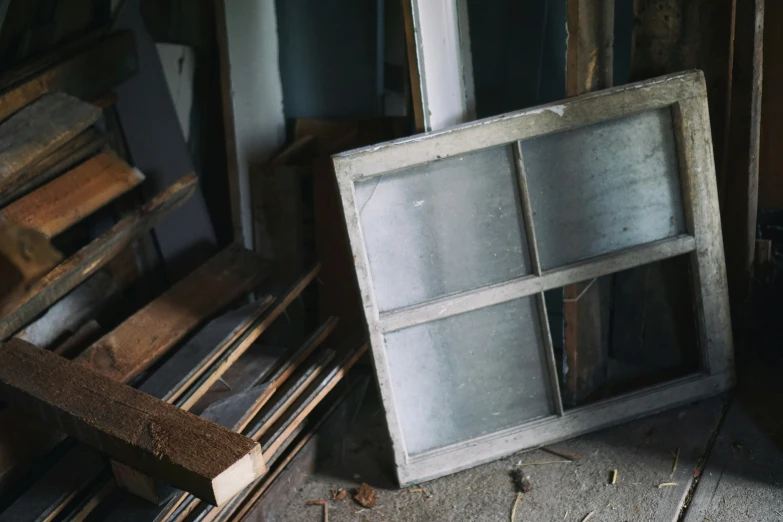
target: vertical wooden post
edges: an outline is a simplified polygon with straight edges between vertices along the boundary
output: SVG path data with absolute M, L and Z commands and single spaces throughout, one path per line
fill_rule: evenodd
M 605 378 L 609 346 L 609 330 L 612 280 L 611 275 L 564 287 L 563 297 L 565 374 L 563 385 L 563 400 L 571 406 L 583 401 L 602 384 Z M 570 97 L 613 86 L 614 0 L 567 0 L 567 27 L 566 94 Z

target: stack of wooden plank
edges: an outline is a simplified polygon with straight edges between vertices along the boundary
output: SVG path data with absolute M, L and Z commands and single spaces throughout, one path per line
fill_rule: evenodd
M 246 516 L 272 478 L 309 437 L 331 406 L 322 403 L 367 349 L 360 340 L 329 348 L 327 340 L 338 320 L 330 317 L 297 347 L 281 348 L 281 336 L 266 331 L 285 322 L 277 321 L 319 274 L 319 265 L 310 268 L 286 289 L 267 281 L 270 270 L 267 260 L 234 244 L 140 307 L 123 302 L 109 320 L 96 320 L 127 286 L 144 284 L 145 276 L 137 261 L 149 231 L 197 191 L 197 179 L 192 173 L 144 203 L 135 189 L 144 182 L 144 174 L 133 168 L 121 147 L 121 133 L 103 113 L 112 104 L 111 89 L 135 72 L 137 62 L 131 34 L 118 32 L 70 54 L 57 52 L 57 62 L 38 62 L 0 90 L 0 226 L 3 238 L 0 322 L 0 420 L 0 520 L 183 520 L 187 517 L 226 519 Z

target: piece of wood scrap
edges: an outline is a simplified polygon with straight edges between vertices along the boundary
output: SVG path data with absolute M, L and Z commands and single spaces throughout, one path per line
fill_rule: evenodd
M 140 171 L 131 167 L 111 151 L 101 153 L 11 204 L 0 211 L 0 215 L 9 221 L 38 231 L 51 238 L 59 234 L 98 210 L 110 202 L 139 185 L 146 178 Z
M 95 129 L 95 127 L 90 127 L 57 149 L 20 171 L 13 183 L 0 183 L 0 208 L 24 195 L 41 185 L 99 152 L 107 144 L 107 135 Z
M 117 223 L 114 227 L 61 263 L 44 277 L 31 287 L 14 310 L 0 317 L 0 340 L 4 340 L 29 323 L 39 314 L 107 264 L 114 256 L 180 206 L 192 196 L 197 186 L 197 178 L 192 174 L 184 177 L 144 205 L 141 209 Z
M 21 171 L 63 145 L 96 122 L 100 116 L 100 110 L 94 106 L 64 93 L 52 93 L 41 98 L 23 109 L 0 125 L 0 183 L 13 183 Z
M 101 339 L 78 357 L 77 361 L 119 382 L 127 382 L 154 363 L 188 332 L 204 322 L 217 312 L 257 285 L 267 274 L 267 264 L 263 259 L 237 245 L 232 244 L 148 305 Z
M 0 348 L 0 395 L 3 399 L 33 415 L 123 462 L 183 489 L 214 505 L 221 505 L 248 485 L 265 470 L 260 449 L 252 440 L 212 423 L 206 421 L 85 367 L 14 338 Z

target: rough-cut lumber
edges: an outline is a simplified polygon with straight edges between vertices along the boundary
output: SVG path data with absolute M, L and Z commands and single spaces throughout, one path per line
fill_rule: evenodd
M 137 238 L 152 228 L 161 220 L 191 197 L 197 188 L 197 178 L 192 174 L 184 177 L 154 198 L 137 211 L 123 219 L 103 235 L 96 239 L 60 264 L 30 288 L 14 310 L 0 319 L 0 340 L 5 340 L 18 330 L 31 322 L 35 317 L 108 263 L 113 257 Z
M 90 127 L 64 145 L 19 172 L 12 183 L 0 183 L 0 207 L 4 206 L 50 180 L 58 175 L 98 152 L 107 142 L 107 135 Z
M 214 505 L 221 505 L 248 485 L 264 471 L 260 448 L 254 441 L 120 383 L 84 366 L 69 361 L 18 339 L 13 339 L 0 348 L 0 397 L 53 426 L 61 427 L 69 434 L 123 462 L 183 489 Z
M 188 332 L 205 321 L 212 315 L 251 289 L 266 276 L 266 261 L 237 245 L 231 245 L 171 288 L 162 296 L 149 304 L 100 340 L 78 357 L 77 361 L 119 382 L 127 382 L 157 360 Z
M 118 197 L 139 185 L 144 179 L 144 175 L 139 171 L 131 167 L 112 152 L 106 151 L 94 157 L 6 207 L 0 212 L 0 216 L 7 220 L 38 231 L 51 238 L 71 227 Z
M 63 256 L 51 244 L 48 238 L 38 231 L 21 226 L 19 224 L 0 220 L 0 275 L 0 316 L 9 313 L 23 297 L 35 282 L 54 268 Z
M 30 78 L 4 91 L 0 96 L 0 120 L 4 120 L 27 105 L 47 93 L 61 91 L 84 100 L 91 100 L 97 98 L 134 75 L 138 69 L 138 60 L 133 32 L 127 31 L 119 31 L 108 36 L 99 42 L 93 43 L 83 51 L 69 58 L 56 62 L 53 66 Z
M 216 361 L 210 371 L 203 375 L 189 391 L 180 400 L 177 404 L 184 409 L 188 409 L 197 403 L 200 397 L 209 390 L 236 361 L 266 329 L 301 293 L 318 274 L 321 265 L 316 265 L 287 291 L 284 296 L 276 302 L 275 306 L 260 319 L 255 326 L 245 333 L 239 341 Z
M 568 33 L 566 62 L 566 92 L 568 97 L 578 95 L 612 86 L 613 76 L 614 7 L 614 0 L 567 0 L 567 29 Z
M 274 374 L 267 380 L 260 378 L 261 384 L 255 386 L 251 384 L 228 398 L 213 403 L 200 414 L 201 417 L 239 433 L 243 432 L 250 422 L 264 407 L 268 406 L 258 422 L 262 426 L 271 426 L 327 366 L 335 356 L 333 350 L 326 350 L 307 367 L 301 373 L 287 388 L 281 391 L 281 396 L 272 405 L 266 405 L 268 401 L 296 370 L 321 344 L 333 330 L 336 323 L 336 318 L 332 318 L 314 332 L 302 345 L 290 354 L 286 354 L 285 359 Z M 172 488 L 121 463 L 111 462 L 116 482 L 122 488 L 157 505 L 161 504 L 167 500 L 175 493 L 175 499 L 161 512 L 166 513 L 186 495 L 180 492 L 173 492 Z
M 191 338 L 148 379 L 139 387 L 140 391 L 167 402 L 173 402 L 188 385 L 187 377 L 192 367 L 205 367 L 204 360 L 197 357 L 199 352 L 203 358 L 210 358 L 209 346 L 230 344 L 249 327 L 253 319 L 262 313 L 273 300 L 268 296 L 255 303 L 224 314 L 210 322 Z M 36 507 L 38 511 L 31 511 L 28 520 L 37 517 L 44 513 L 60 513 L 66 509 L 68 499 L 76 497 L 87 485 L 65 481 L 58 477 L 64 471 L 56 467 L 51 469 L 40 479 L 38 483 L 59 484 L 58 493 L 49 497 L 51 502 L 42 507 L 31 494 L 32 490 L 25 493 L 17 502 Z M 85 516 L 97 506 L 98 502 L 92 503 L 88 500 L 76 510 Z M 103 460 L 91 468 L 90 473 L 95 477 L 105 468 Z M 136 477 L 147 477 L 134 470 L 120 465 L 128 470 L 125 479 L 132 480 Z M 93 495 L 105 494 L 102 488 L 96 488 Z M 67 459 L 72 453 L 81 450 L 73 449 L 63 458 Z M 104 482 L 111 484 L 113 490 L 114 483 L 108 480 Z
M 102 113 L 95 106 L 63 93 L 54 93 L 43 97 L 17 113 L 0 125 L 0 183 L 13 183 L 21 171 L 63 145 L 96 122 Z

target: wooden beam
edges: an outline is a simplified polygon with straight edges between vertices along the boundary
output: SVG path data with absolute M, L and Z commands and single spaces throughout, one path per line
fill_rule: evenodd
M 61 91 L 84 100 L 96 99 L 135 74 L 138 69 L 138 60 L 134 36 L 131 31 L 118 31 L 95 43 L 73 56 L 60 61 L 32 77 L 30 77 L 0 93 L 0 120 L 4 120 L 27 105 L 48 93 Z
M 94 157 L 6 207 L 0 211 L 0 216 L 10 221 L 38 231 L 51 238 L 59 234 L 98 210 L 110 202 L 139 185 L 144 179 L 144 175 L 124 162 L 114 152 L 106 151 Z
M 0 395 L 7 401 L 51 425 L 62 428 L 70 435 L 110 455 L 114 458 L 190 492 L 205 501 L 215 505 L 221 505 L 247 486 L 265 470 L 260 449 L 254 441 L 188 413 L 83 366 L 69 361 L 18 339 L 13 339 L 0 348 Z
M 13 183 L 0 183 L 0 207 L 4 206 L 50 180 L 61 173 L 71 168 L 99 151 L 107 142 L 107 135 L 98 131 L 94 127 L 90 127 L 60 147 L 26 168 L 19 171 Z
M 565 286 L 563 290 L 563 355 L 568 372 L 564 377 L 562 394 L 564 403 L 572 405 L 581 403 L 604 382 L 609 349 L 609 326 L 611 302 L 611 276 L 604 276 Z M 571 97 L 611 87 L 613 80 L 614 0 L 567 0 L 567 15 L 566 96 Z M 552 329 L 557 333 L 562 329 Z
M 15 182 L 21 171 L 60 147 L 89 127 L 99 119 L 101 111 L 92 105 L 63 93 L 54 93 L 43 97 L 24 108 L 0 125 L 0 184 L 11 184 Z

